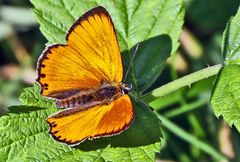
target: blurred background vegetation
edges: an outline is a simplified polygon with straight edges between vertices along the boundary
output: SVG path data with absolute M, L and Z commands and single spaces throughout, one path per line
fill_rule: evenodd
M 35 70 L 38 57 L 44 48 L 47 41 L 41 33 L 38 25 L 31 10 L 32 6 L 30 2 L 26 0 L 17 1 L 15 0 L 0 0 L 0 113 L 4 112 L 8 106 L 20 104 L 18 98 L 23 88 L 31 86 L 35 81 Z M 221 53 L 222 34 L 228 20 L 232 16 L 236 13 L 240 3 L 240 0 L 185 0 L 186 13 L 185 22 L 182 33 L 179 40 L 181 44 L 175 55 L 169 59 L 166 68 L 158 80 L 150 89 L 153 89 L 178 78 L 185 75 L 212 65 L 223 63 Z M 235 127 L 231 128 L 224 123 L 221 119 L 217 119 L 214 115 L 209 104 L 210 95 L 213 85 L 214 77 L 212 77 L 191 85 L 191 88 L 185 87 L 158 100 L 158 107 L 157 111 L 175 123 L 184 130 L 215 149 L 221 154 L 225 155 L 231 161 L 240 161 L 240 136 Z M 206 153 L 190 143 L 185 141 L 178 137 L 179 135 L 171 132 L 164 128 L 163 132 L 166 140 L 163 144 L 161 154 L 157 155 L 163 161 L 167 160 L 188 162 L 195 161 L 203 162 L 206 161 L 214 161 L 213 158 Z

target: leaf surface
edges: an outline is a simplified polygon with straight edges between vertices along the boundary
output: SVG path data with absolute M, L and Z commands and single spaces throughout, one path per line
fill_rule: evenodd
M 240 78 L 239 73 L 240 75 L 240 23 L 239 25 L 240 19 L 240 13 L 239 9 L 234 18 L 230 19 L 225 29 L 223 37 L 222 54 L 225 61 L 225 66 L 222 68 L 217 77 L 212 95 L 211 102 L 214 112 L 217 117 L 222 116 L 227 123 L 231 126 L 234 125 L 240 133 Z

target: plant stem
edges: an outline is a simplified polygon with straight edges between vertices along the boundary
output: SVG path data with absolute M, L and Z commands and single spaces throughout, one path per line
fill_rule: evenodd
M 174 133 L 174 134 L 178 136 L 184 140 L 192 144 L 198 148 L 202 150 L 213 157 L 214 158 L 218 161 L 227 161 L 227 158 L 222 155 L 216 151 L 216 150 L 206 143 L 201 141 L 195 137 L 190 134 L 186 132 L 182 129 L 173 123 L 163 116 L 158 114 L 157 113 L 158 118 L 162 121 L 162 125 L 167 129 Z
M 161 97 L 176 90 L 185 86 L 191 86 L 191 84 L 200 80 L 205 79 L 211 76 L 216 75 L 223 66 L 222 64 L 217 64 L 219 65 L 212 66 L 198 71 L 190 74 L 186 76 L 180 78 L 164 85 L 144 95 L 142 99 L 146 102 L 148 103 L 154 100 L 155 98 L 160 97 Z
M 197 101 L 186 105 L 180 107 L 167 112 L 167 113 L 164 114 L 165 117 L 170 118 L 175 117 L 179 115 L 184 114 L 187 112 L 191 111 L 200 107 L 204 105 L 209 101 L 205 99 L 201 99 Z

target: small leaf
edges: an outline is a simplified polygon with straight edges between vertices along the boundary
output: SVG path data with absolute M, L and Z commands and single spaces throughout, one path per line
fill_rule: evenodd
M 153 112 L 147 107 L 132 100 L 134 104 L 135 116 L 135 120 L 133 124 L 130 128 L 119 135 L 106 138 L 101 138 L 90 141 L 85 141 L 79 145 L 73 148 L 55 141 L 48 134 L 48 125 L 46 121 L 47 116 L 60 109 L 58 109 L 53 107 L 53 102 L 39 96 L 39 87 L 34 85 L 34 88 L 26 88 L 21 96 L 21 99 L 24 104 L 28 104 L 33 106 L 26 106 L 28 105 L 10 107 L 8 113 L 0 118 L 0 161 L 85 161 L 83 160 L 92 161 L 154 161 L 155 157 L 155 152 L 159 152 L 160 148 L 161 133 L 159 120 Z M 32 98 L 34 102 L 26 100 Z
M 236 16 L 229 21 L 223 35 L 223 48 L 222 53 L 225 60 L 225 66 L 221 70 L 218 75 L 215 83 L 214 88 L 212 95 L 211 102 L 215 115 L 218 117 L 222 115 L 224 119 L 230 126 L 234 124 L 240 133 L 240 97 L 239 99 L 240 93 L 240 79 L 239 75 L 240 69 L 240 24 L 239 26 L 240 18 L 240 10 L 238 10 Z

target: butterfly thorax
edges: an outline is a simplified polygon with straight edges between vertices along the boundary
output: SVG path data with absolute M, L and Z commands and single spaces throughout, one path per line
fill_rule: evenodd
M 75 94 L 66 98 L 62 99 L 58 99 L 56 102 L 56 106 L 60 108 L 70 108 L 79 107 L 86 108 L 95 106 L 101 104 L 108 104 L 115 99 L 127 93 L 131 90 L 131 85 L 124 84 L 120 83 L 120 84 L 115 85 L 108 84 L 96 89 L 92 89 L 82 90 Z

